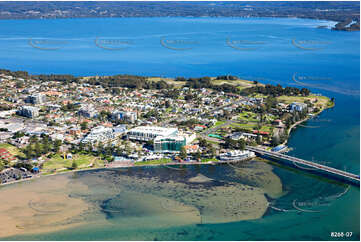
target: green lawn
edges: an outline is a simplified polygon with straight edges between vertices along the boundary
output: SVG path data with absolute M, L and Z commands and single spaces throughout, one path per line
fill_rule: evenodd
M 255 124 L 243 124 L 235 123 L 230 125 L 230 126 L 234 128 L 237 128 L 235 127 L 246 129 L 251 131 L 258 126 Z
M 257 116 L 257 114 L 251 112 L 245 111 L 239 114 L 239 118 L 240 120 L 244 120 L 250 122 L 256 122 L 258 121 Z
M 215 158 L 205 158 L 200 160 L 202 161 L 200 162 L 210 162 L 211 161 L 215 162 L 219 161 Z
M 227 122 L 225 121 L 218 121 L 210 128 L 214 128 L 223 124 Z
M 261 131 L 272 132 L 273 128 L 272 126 L 262 126 L 260 130 Z
M 277 100 L 284 103 L 289 104 L 293 102 L 297 102 L 304 103 L 304 101 L 308 100 L 312 103 L 317 106 L 322 106 L 326 107 L 330 101 L 329 97 L 323 96 L 310 95 L 305 97 L 301 96 L 283 96 L 277 97 Z M 317 100 L 317 101 L 315 104 L 314 101 Z
M 219 85 L 228 84 L 232 85 L 237 86 L 239 90 L 240 90 L 254 86 L 256 85 L 252 83 L 254 82 L 253 81 L 243 80 L 244 79 L 230 80 L 218 80 L 214 79 L 210 82 L 214 85 Z
M 147 161 L 137 162 L 133 163 L 136 165 L 149 165 L 164 164 L 169 163 L 173 160 L 169 159 L 163 158 L 162 159 L 154 160 Z
M 104 166 L 104 162 L 98 159 L 94 156 L 89 155 L 77 154 L 73 155 L 73 159 L 65 159 L 59 154 L 57 154 L 43 164 L 43 170 L 44 172 L 48 172 L 52 170 L 56 170 L 67 169 L 71 168 L 73 162 L 77 163 L 78 169 L 87 168 L 90 164 L 93 163 L 93 167 L 102 167 Z
M 233 128 L 238 128 L 236 127 L 248 130 L 249 132 L 253 132 L 252 131 L 257 129 L 257 125 L 255 124 L 241 124 L 238 123 L 234 124 L 229 125 Z M 262 131 L 271 132 L 272 132 L 273 128 L 272 126 L 264 125 L 263 125 L 260 130 Z

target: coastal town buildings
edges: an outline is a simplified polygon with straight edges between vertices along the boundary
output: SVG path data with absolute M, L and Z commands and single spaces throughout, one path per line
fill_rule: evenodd
M 19 79 L 1 76 L 3 80 L 0 89 L 0 142 L 10 146 L 25 157 L 16 162 L 47 164 L 48 159 L 56 163 L 51 157 L 66 154 L 65 158 L 72 156 L 75 161 L 77 156 L 86 154 L 101 161 L 108 166 L 117 159 L 113 165 L 121 164 L 134 165 L 139 162 L 155 161 L 198 162 L 223 160 L 247 157 L 246 153 L 236 153 L 232 151 L 244 149 L 244 145 L 261 145 L 273 147 L 283 142 L 285 130 L 298 120 L 303 119 L 315 109 L 322 110 L 324 103 L 320 102 L 322 96 L 312 96 L 306 100 L 304 96 L 292 97 L 292 102 L 285 100 L 280 101 L 276 99 L 269 103 L 269 98 L 235 94 L 212 88 L 177 87 L 173 88 L 130 88 L 125 86 L 108 88 L 99 81 L 91 82 L 89 78 L 80 78 L 73 82 L 32 80 L 25 81 L 22 87 L 14 88 Z M 48 144 L 48 148 L 42 151 L 43 143 Z M 248 81 L 245 85 L 253 85 Z M 42 170 L 43 166 L 37 168 Z

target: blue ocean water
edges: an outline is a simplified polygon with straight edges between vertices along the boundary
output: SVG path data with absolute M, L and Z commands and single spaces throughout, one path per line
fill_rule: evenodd
M 331 31 L 317 26 L 330 24 L 330 22 L 302 19 L 252 18 L 117 18 L 102 19 L 19 20 L 0 20 L 0 68 L 15 70 L 26 70 L 33 74 L 48 73 L 67 73 L 77 75 L 95 75 L 128 74 L 174 77 L 179 76 L 212 76 L 228 74 L 240 76 L 241 78 L 268 83 L 309 87 L 313 92 L 336 98 L 336 106 L 324 112 L 319 116 L 293 131 L 288 144 L 293 150 L 290 154 L 303 158 L 327 163 L 331 166 L 360 174 L 360 36 L 358 32 Z M 118 226 L 69 229 L 53 233 L 14 237 L 13 239 L 40 239 L 81 240 L 92 239 L 103 240 L 128 238 L 123 234 L 142 233 L 164 239 L 193 240 L 332 240 L 330 232 L 354 232 L 352 237 L 342 239 L 360 240 L 360 197 L 359 188 L 352 187 L 348 189 L 295 171 L 275 166 L 274 171 L 281 179 L 286 195 L 274 201 L 273 205 L 282 211 L 269 210 L 263 218 L 257 220 L 220 224 L 180 227 L 161 230 L 123 231 Z M 292 202 L 306 201 L 310 210 L 319 212 L 286 212 L 293 209 Z M 316 205 L 319 197 L 324 198 L 333 197 L 331 205 L 326 209 Z M 336 196 L 346 191 L 341 197 Z

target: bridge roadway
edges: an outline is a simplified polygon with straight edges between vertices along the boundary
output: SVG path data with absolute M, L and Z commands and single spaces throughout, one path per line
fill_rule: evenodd
M 281 159 L 293 162 L 298 164 L 305 165 L 309 167 L 315 168 L 316 170 L 320 170 L 333 175 L 335 175 L 350 181 L 359 185 L 360 183 L 360 177 L 357 175 L 348 172 L 333 168 L 328 166 L 322 165 L 312 162 L 298 158 L 283 154 L 266 150 L 264 149 L 248 146 L 247 145 L 246 149 L 254 152 L 261 155 L 265 155 L 270 157 L 273 158 Z

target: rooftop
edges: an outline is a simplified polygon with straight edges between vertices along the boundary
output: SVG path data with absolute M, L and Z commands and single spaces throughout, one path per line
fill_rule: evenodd
M 141 127 L 137 127 L 130 130 L 130 132 L 137 132 L 146 133 L 150 133 L 158 135 L 166 136 L 178 131 L 178 129 L 176 128 L 170 128 L 154 126 L 139 126 Z

